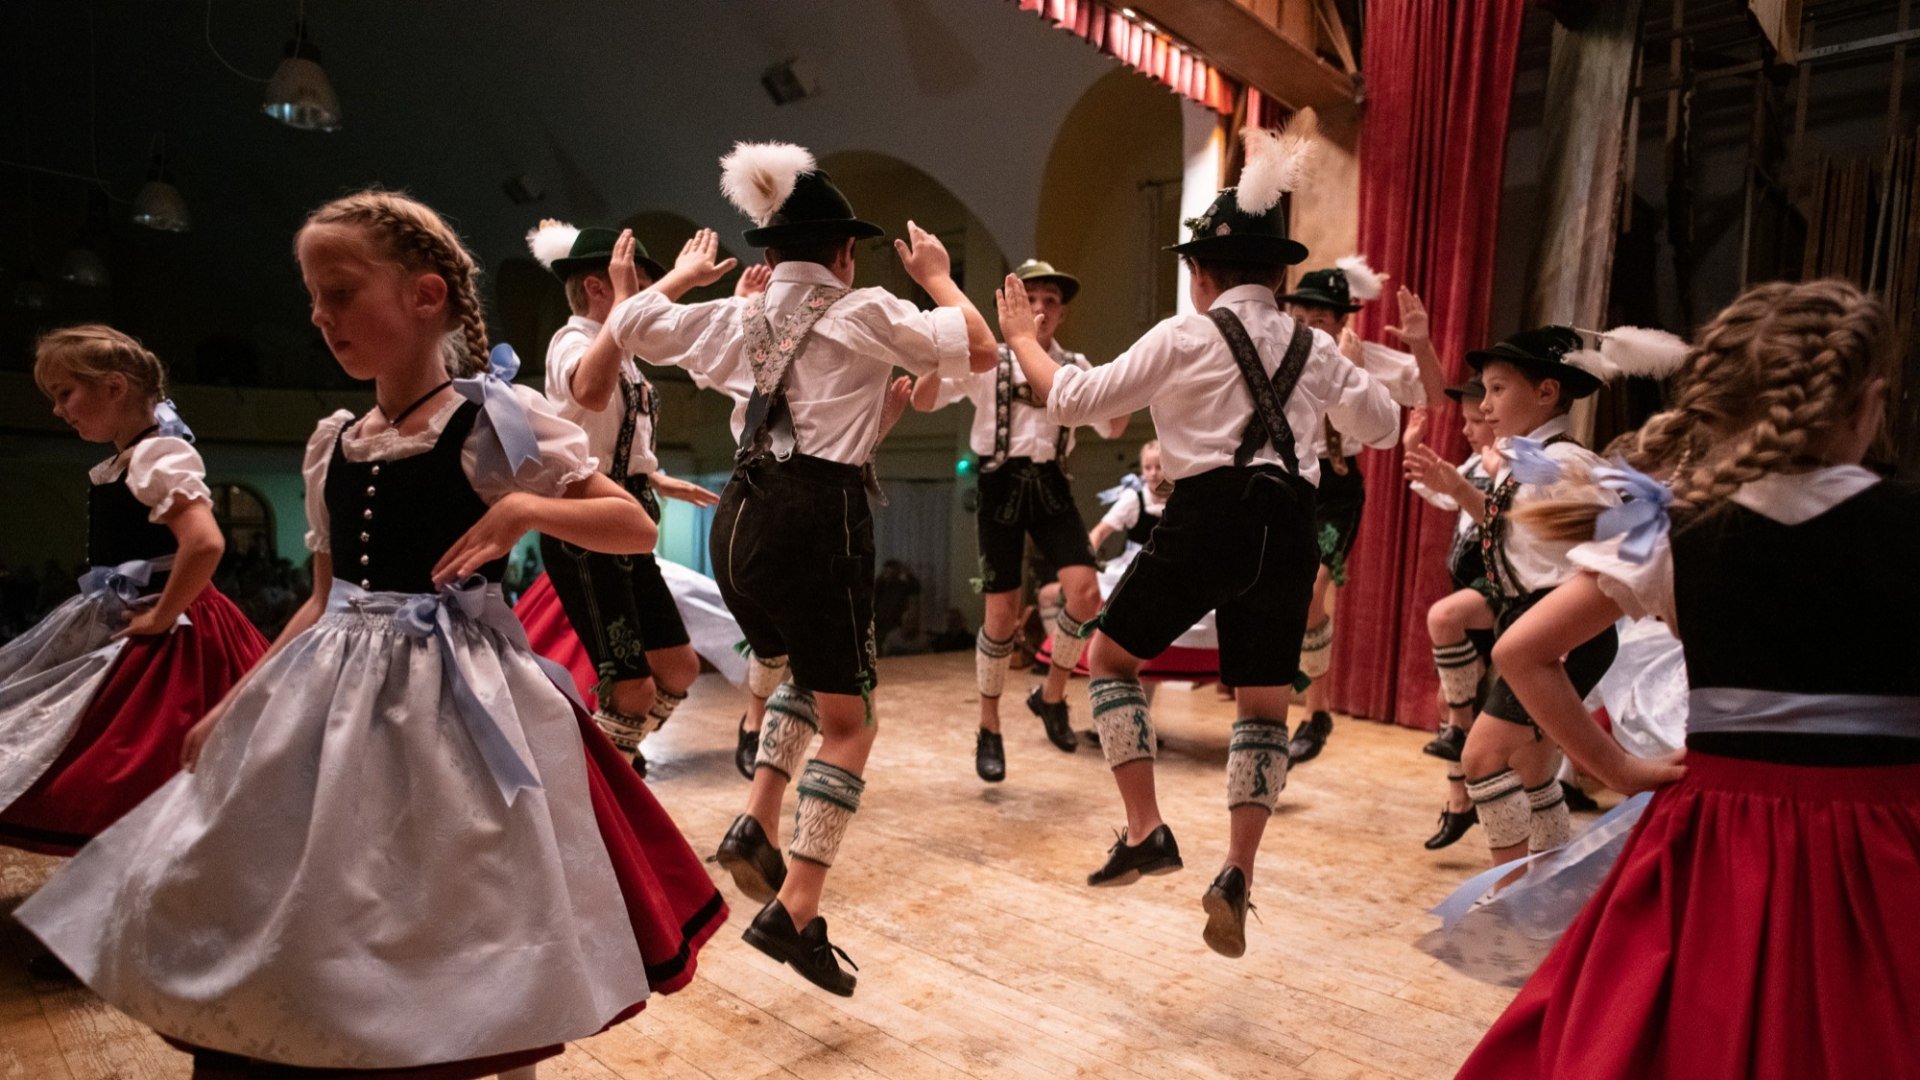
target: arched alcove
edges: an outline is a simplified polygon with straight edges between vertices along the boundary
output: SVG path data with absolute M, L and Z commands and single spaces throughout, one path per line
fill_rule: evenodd
M 1121 352 L 1152 324 L 1174 311 L 1177 259 L 1163 247 L 1177 241 L 1182 167 L 1182 124 L 1179 100 L 1157 84 L 1131 70 L 1115 70 L 1091 85 L 1068 114 L 1055 138 L 1042 181 L 1034 255 L 1081 279 L 1083 287 L 1061 332 L 1062 342 L 1101 363 Z
M 926 298 L 905 272 L 892 248 L 892 240 L 905 237 L 908 220 L 942 238 L 953 258 L 956 281 L 983 312 L 991 312 L 993 290 L 1009 264 L 1005 250 L 977 216 L 943 183 L 915 166 L 890 155 L 866 150 L 847 150 L 826 155 L 820 163 L 851 202 L 858 216 L 885 229 L 887 235 L 862 242 L 858 255 L 856 285 L 877 286 L 926 304 Z

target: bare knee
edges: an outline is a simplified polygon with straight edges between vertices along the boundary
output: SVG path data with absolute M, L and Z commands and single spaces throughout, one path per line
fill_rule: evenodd
M 613 685 L 612 706 L 619 712 L 633 716 L 643 715 L 651 709 L 656 697 L 656 686 L 653 678 L 619 680 Z
M 988 636 L 998 641 L 1007 639 L 1013 634 L 1018 610 L 1018 593 L 1014 591 L 987 594 L 985 598 L 984 628 Z
M 648 652 L 648 660 L 657 686 L 671 693 L 684 694 L 698 676 L 700 661 L 692 646 L 688 644 Z
M 1134 657 L 1104 633 L 1096 632 L 1091 641 L 1088 654 L 1089 669 L 1092 675 L 1099 678 L 1137 679 L 1142 662 L 1139 658 Z

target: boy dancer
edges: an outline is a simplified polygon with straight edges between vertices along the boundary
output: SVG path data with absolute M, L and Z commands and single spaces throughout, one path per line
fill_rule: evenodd
M 874 545 L 863 474 L 879 436 L 893 367 L 951 375 L 992 369 L 998 352 L 989 327 L 951 278 L 949 256 L 937 238 L 909 223 L 909 241 L 894 241 L 906 270 L 939 307 L 928 313 L 877 288 L 853 289 L 856 242 L 882 230 L 855 217 L 852 207 L 806 150 L 789 144 L 741 144 L 722 161 L 722 190 L 756 224 L 743 235 L 747 245 L 765 249 L 772 272 L 764 293 L 680 306 L 656 292 L 638 292 L 628 235 L 617 244 L 613 264 L 617 303 L 592 352 L 613 351 L 684 367 L 709 384 L 752 383 L 734 475 L 723 493 L 710 536 L 715 577 L 756 656 L 786 656 L 791 676 L 769 699 L 747 811 L 734 821 L 715 856 L 746 894 L 767 902 L 743 935 L 748 942 L 829 992 L 850 996 L 857 980 L 839 966 L 818 908 L 825 877 L 862 795 L 865 763 L 875 735 L 872 621 Z M 789 870 L 775 846 L 781 796 L 797 774 L 799 797 Z M 804 761 L 815 731 L 824 737 L 817 757 Z
M 1075 505 L 1065 464 L 1074 444 L 1072 427 L 1052 423 L 1008 347 L 1002 345 L 995 370 L 954 379 L 921 378 L 914 387 L 913 406 L 920 411 L 935 411 L 966 396 L 975 408 L 969 443 L 977 459 L 980 497 L 977 518 L 981 590 L 985 595 L 985 619 L 977 637 L 976 665 L 981 724 L 976 741 L 976 772 L 983 781 L 998 782 L 1006 777 L 999 705 L 1016 633 L 1025 539 L 1029 536 L 1057 573 L 1064 600 L 1054 616 L 1054 653 L 1045 683 L 1032 689 L 1026 704 L 1043 721 L 1048 739 L 1064 753 L 1078 749 L 1063 694 L 1100 605 L 1094 557 L 1084 522 Z M 1060 347 L 1055 336 L 1080 285 L 1076 278 L 1032 258 L 1015 270 L 1033 307 L 1037 343 L 1056 363 L 1089 370 L 1087 357 Z M 1110 439 L 1125 431 L 1126 415 L 1095 425 Z
M 1258 844 L 1287 775 L 1285 718 L 1317 562 L 1311 503 L 1318 463 L 1301 453 L 1327 414 L 1367 442 L 1391 438 L 1399 415 L 1385 388 L 1343 356 L 1332 339 L 1281 313 L 1274 294 L 1287 265 L 1303 260 L 1307 250 L 1287 237 L 1282 195 L 1293 187 L 1313 122 L 1308 112 L 1289 135 L 1252 129 L 1240 188 L 1223 190 L 1204 215 L 1188 222 L 1194 238 L 1173 248 L 1189 263 L 1196 314 L 1166 319 L 1110 365 L 1091 371 L 1059 366 L 1040 346 L 1020 280 L 1010 277 L 999 307 L 1003 334 L 1056 423 L 1074 424 L 1150 406 L 1172 492 L 1150 546 L 1138 555 L 1102 614 L 1091 648 L 1093 719 L 1127 810 L 1127 829 L 1089 885 L 1121 885 L 1182 867 L 1177 844 L 1158 813 L 1153 770 L 1156 740 L 1138 670 L 1210 609 L 1216 612 L 1223 678 L 1241 689 L 1227 767 L 1231 839 L 1224 865 L 1202 900 L 1209 919 L 1202 938 L 1224 956 L 1242 955 L 1249 885 Z
M 1320 567 L 1315 580 L 1307 632 L 1302 645 L 1301 670 L 1311 681 L 1305 692 L 1309 717 L 1298 725 L 1289 743 L 1290 760 L 1298 765 L 1319 755 L 1332 728 L 1325 679 L 1330 667 L 1334 615 L 1327 607 L 1332 591 L 1346 581 L 1346 561 L 1356 539 L 1366 496 L 1354 438 L 1328 419 L 1315 431 L 1312 445 L 1320 476 L 1314 503 L 1316 533 L 1320 549 Z M 1372 269 L 1362 255 L 1340 257 L 1334 267 L 1304 273 L 1294 290 L 1278 297 L 1292 317 L 1341 341 L 1352 314 L 1381 294 L 1386 278 Z M 1421 385 L 1402 405 L 1438 408 L 1444 382 L 1429 336 L 1427 314 L 1417 295 L 1402 287 L 1398 297 L 1402 326 L 1386 329 L 1404 341 L 1416 359 Z M 1382 449 L 1393 444 L 1358 440 L 1362 444 Z
M 700 664 L 670 590 L 653 555 L 611 555 L 593 552 L 543 534 L 539 545 L 547 575 L 598 676 L 596 722 L 620 750 L 631 754 L 634 767 L 644 777 L 647 765 L 639 744 L 666 722 L 700 672 Z M 617 234 L 606 227 L 581 229 L 548 218 L 527 236 L 532 254 L 562 281 L 572 316 L 549 341 L 545 371 L 545 393 L 562 416 L 585 429 L 590 451 L 611 478 L 634 495 L 656 523 L 661 515 L 656 493 L 712 506 L 718 498 L 703 488 L 661 474 L 655 448 L 659 396 L 631 358 L 609 351 L 587 360 L 588 349 L 614 305 L 613 285 L 608 270 Z M 633 260 L 643 288 L 665 277 L 665 269 L 641 249 Z

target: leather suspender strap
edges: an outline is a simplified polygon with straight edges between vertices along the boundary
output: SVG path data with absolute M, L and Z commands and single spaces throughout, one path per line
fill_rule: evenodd
M 1216 307 L 1208 313 L 1225 340 L 1248 387 L 1254 408 L 1234 456 L 1235 466 L 1245 466 L 1263 445 L 1271 444 L 1279 454 L 1288 473 L 1298 477 L 1299 468 L 1293 431 L 1284 414 L 1284 406 L 1298 382 L 1312 348 L 1312 330 L 1297 322 L 1281 363 L 1272 376 L 1267 374 L 1256 347 L 1239 319 L 1228 308 Z

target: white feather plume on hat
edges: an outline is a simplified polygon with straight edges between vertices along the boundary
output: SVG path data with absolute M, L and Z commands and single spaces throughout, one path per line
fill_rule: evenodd
M 1301 110 L 1281 129 L 1247 127 L 1242 132 L 1246 159 L 1236 189 L 1236 201 L 1243 212 L 1261 215 L 1276 205 L 1283 194 L 1296 190 L 1305 178 L 1317 129 L 1317 119 L 1311 108 Z
M 789 143 L 736 143 L 734 149 L 721 159 L 721 189 L 726 198 L 760 227 L 765 227 L 792 194 L 799 176 L 816 170 L 815 158 L 805 148 Z
M 1598 348 L 1587 348 L 1568 353 L 1564 360 L 1607 381 L 1626 376 L 1664 378 L 1677 372 L 1691 348 L 1684 339 L 1664 330 L 1626 326 L 1599 333 L 1587 331 L 1581 333 L 1598 338 Z
M 529 231 L 526 238 L 531 254 L 546 268 L 551 269 L 553 262 L 568 257 L 580 232 L 578 228 L 563 222 L 545 220 L 541 225 Z
M 1384 287 L 1384 278 L 1371 267 L 1365 255 L 1355 254 L 1337 259 L 1335 265 L 1347 280 L 1350 297 L 1356 300 L 1373 300 L 1380 296 Z

